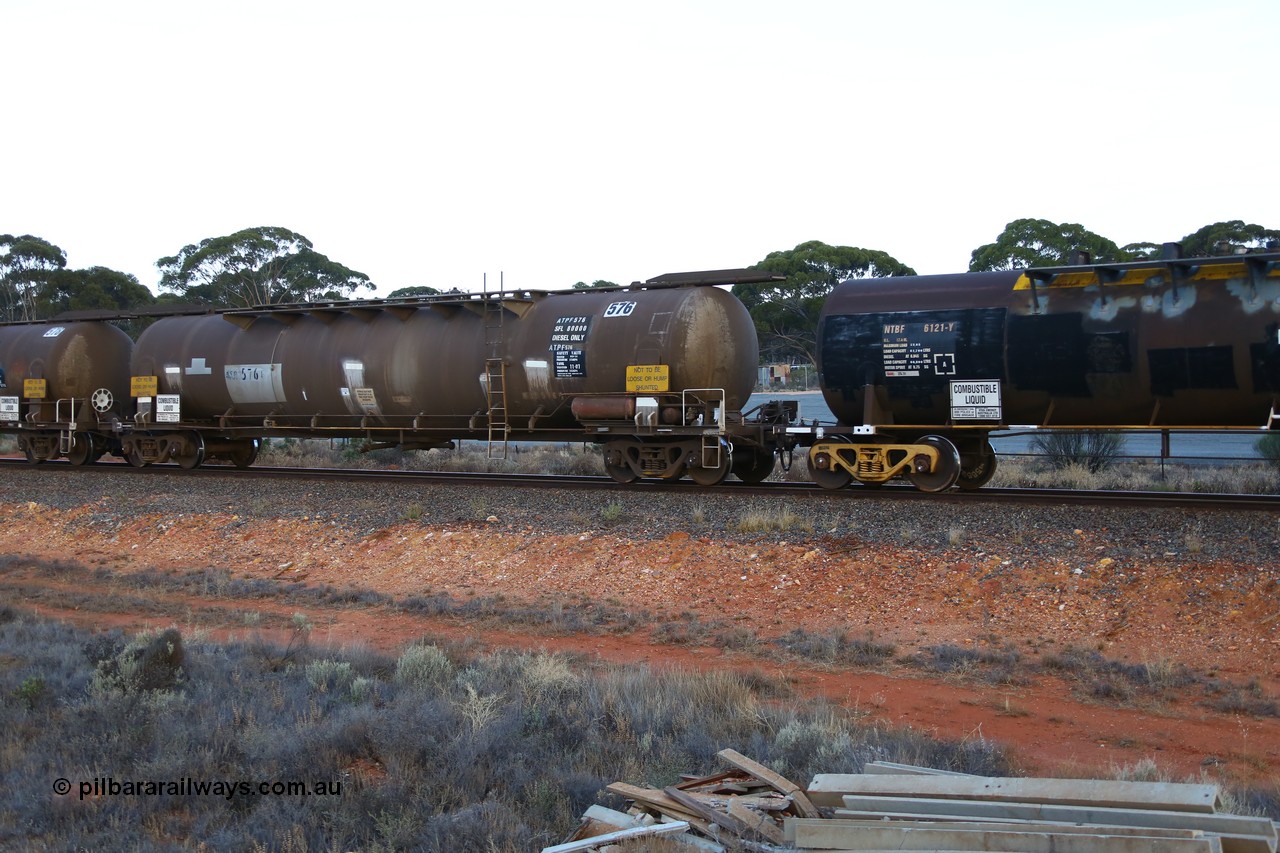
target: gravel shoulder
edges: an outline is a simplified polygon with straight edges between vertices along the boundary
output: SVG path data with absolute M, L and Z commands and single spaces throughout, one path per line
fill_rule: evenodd
M 1202 680 L 1240 685 L 1264 700 L 1280 692 L 1280 571 L 1272 558 L 1280 545 L 1280 520 L 1270 514 L 1073 506 L 1043 507 L 973 503 L 847 499 L 825 494 L 795 499 L 597 492 L 536 489 L 248 480 L 232 476 L 192 479 L 97 470 L 68 473 L 9 468 L 0 489 L 0 550 L 12 557 L 60 560 L 113 572 L 216 573 L 222 578 L 283 582 L 378 593 L 401 601 L 430 596 L 560 612 L 588 603 L 641 619 L 641 628 L 585 633 L 445 622 L 430 629 L 482 641 L 560 649 L 610 660 L 682 665 L 752 667 L 794 675 L 801 692 L 826 695 L 892 722 L 960 735 L 1006 736 L 1024 750 L 1029 767 L 1095 767 L 1152 757 L 1185 774 L 1207 767 L 1245 778 L 1275 778 L 1280 762 L 1280 724 L 1273 715 L 1219 713 L 1194 697 L 1100 701 L 1053 672 L 995 682 L 983 670 L 913 668 L 902 661 L 953 651 L 960 659 L 1014 654 L 1024 663 L 1086 654 L 1162 672 L 1190 666 Z M 892 646 L 895 659 L 867 669 L 800 664 L 781 656 L 775 641 L 799 629 L 821 638 L 840 635 Z M 387 649 L 421 636 L 425 624 L 379 603 L 325 614 L 336 635 Z M 26 596 L 35 578 L 10 566 L 11 586 Z M 70 609 L 47 603 L 44 612 L 66 618 Z M 99 611 L 82 618 L 118 624 Z

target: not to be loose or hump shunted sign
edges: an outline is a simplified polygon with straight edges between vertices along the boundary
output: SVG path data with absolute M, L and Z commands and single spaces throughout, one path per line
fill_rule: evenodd
M 950 385 L 951 419 L 956 420 L 1002 420 L 1001 383 L 997 380 L 951 380 Z

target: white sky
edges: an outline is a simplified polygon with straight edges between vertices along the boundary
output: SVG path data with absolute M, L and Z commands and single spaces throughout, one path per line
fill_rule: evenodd
M 812 0 L 669 2 L 292 2 L 77 2 L 0 0 L 0 79 L 6 80 L 0 136 L 0 233 L 35 234 L 63 248 L 73 269 L 99 265 L 126 271 L 156 291 L 156 260 L 206 238 L 260 225 L 282 226 L 310 238 L 318 251 L 373 278 L 380 296 L 410 284 L 479 291 L 484 275 L 511 288 L 552 289 L 598 278 L 625 283 L 675 271 L 746 266 L 808 240 L 881 249 L 923 273 L 964 272 L 973 248 L 995 239 L 1006 223 L 1023 216 L 1078 223 L 1118 243 L 1175 240 L 1207 223 L 1236 218 L 1280 229 L 1276 34 L 1280 32 L 1280 3 L 1270 0 L 837 2 Z

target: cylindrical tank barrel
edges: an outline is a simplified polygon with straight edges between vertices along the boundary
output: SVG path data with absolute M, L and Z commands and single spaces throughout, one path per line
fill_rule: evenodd
M 557 292 L 502 299 L 469 297 L 418 304 L 362 303 L 311 310 L 299 308 L 167 318 L 156 321 L 139 337 L 132 362 L 135 375 L 157 375 L 160 393 L 180 394 L 184 420 L 246 415 L 284 421 L 354 415 L 368 425 L 401 424 L 403 418 L 429 418 L 434 426 L 464 428 L 490 409 L 486 383 L 502 381 L 504 414 L 513 426 L 536 415 L 538 428 L 566 427 L 576 423 L 568 401 L 577 395 L 626 393 L 630 365 L 665 365 L 668 389 L 723 388 L 729 409 L 741 408 L 751 391 L 759 352 L 754 325 L 743 303 L 719 287 L 689 287 L 642 290 Z
M 636 412 L 636 403 L 634 397 L 579 397 L 572 399 L 571 410 L 575 418 L 580 421 L 603 420 L 628 420 L 634 417 Z
M 25 379 L 44 380 L 44 400 L 52 402 L 64 399 L 88 400 L 99 389 L 110 391 L 114 402 L 112 408 L 118 413 L 125 413 L 129 399 L 130 385 L 129 362 L 133 343 L 124 331 L 106 322 L 68 322 L 0 326 L 0 394 L 24 397 Z
M 826 402 L 843 424 L 944 425 L 991 413 L 980 404 L 997 400 L 1003 410 L 992 421 L 1060 427 L 1264 426 L 1280 392 L 1280 277 L 1223 259 L 1212 266 L 1118 270 L 1109 278 L 1088 268 L 1035 280 L 1021 271 L 850 280 L 834 289 L 819 318 L 819 368 Z

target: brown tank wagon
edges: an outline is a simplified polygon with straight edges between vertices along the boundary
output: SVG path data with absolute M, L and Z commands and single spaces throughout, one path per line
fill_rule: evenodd
M 61 322 L 0 325 L 0 431 L 17 432 L 19 447 L 33 464 L 62 455 L 79 465 L 94 461 L 110 448 L 108 437 L 119 433 L 131 414 L 129 359 L 133 343 L 122 330 L 104 322 Z
M 995 473 L 995 455 L 987 439 L 990 431 L 1022 427 L 1043 429 L 1212 430 L 1276 428 L 1280 401 L 1280 253 L 1189 259 L 1177 258 L 1175 245 L 1164 260 L 969 274 L 851 280 L 837 287 L 824 304 L 818 328 L 819 372 L 826 402 L 844 427 L 810 446 L 810 469 L 818 483 L 836 489 L 856 480 L 873 485 L 903 475 L 925 491 L 980 487 Z
M 773 468 L 775 450 L 799 442 L 787 434 L 787 413 L 774 411 L 768 423 L 745 419 L 741 412 L 755 381 L 758 345 L 751 314 L 728 291 L 711 285 L 774 278 L 757 272 L 734 270 L 666 276 L 628 287 L 554 292 L 522 291 L 391 300 L 271 306 L 157 320 L 140 337 L 132 355 L 132 376 L 156 378 L 156 401 L 140 403 L 136 428 L 121 440 L 125 457 L 138 464 L 172 459 L 190 468 L 215 455 L 248 465 L 262 436 L 326 436 L 364 439 L 372 447 L 441 448 L 459 439 L 483 439 L 491 454 L 505 455 L 507 441 L 590 441 L 601 444 L 608 472 L 623 483 L 644 476 L 675 478 L 687 472 L 698 482 L 720 482 L 732 469 L 745 479 L 762 480 Z

